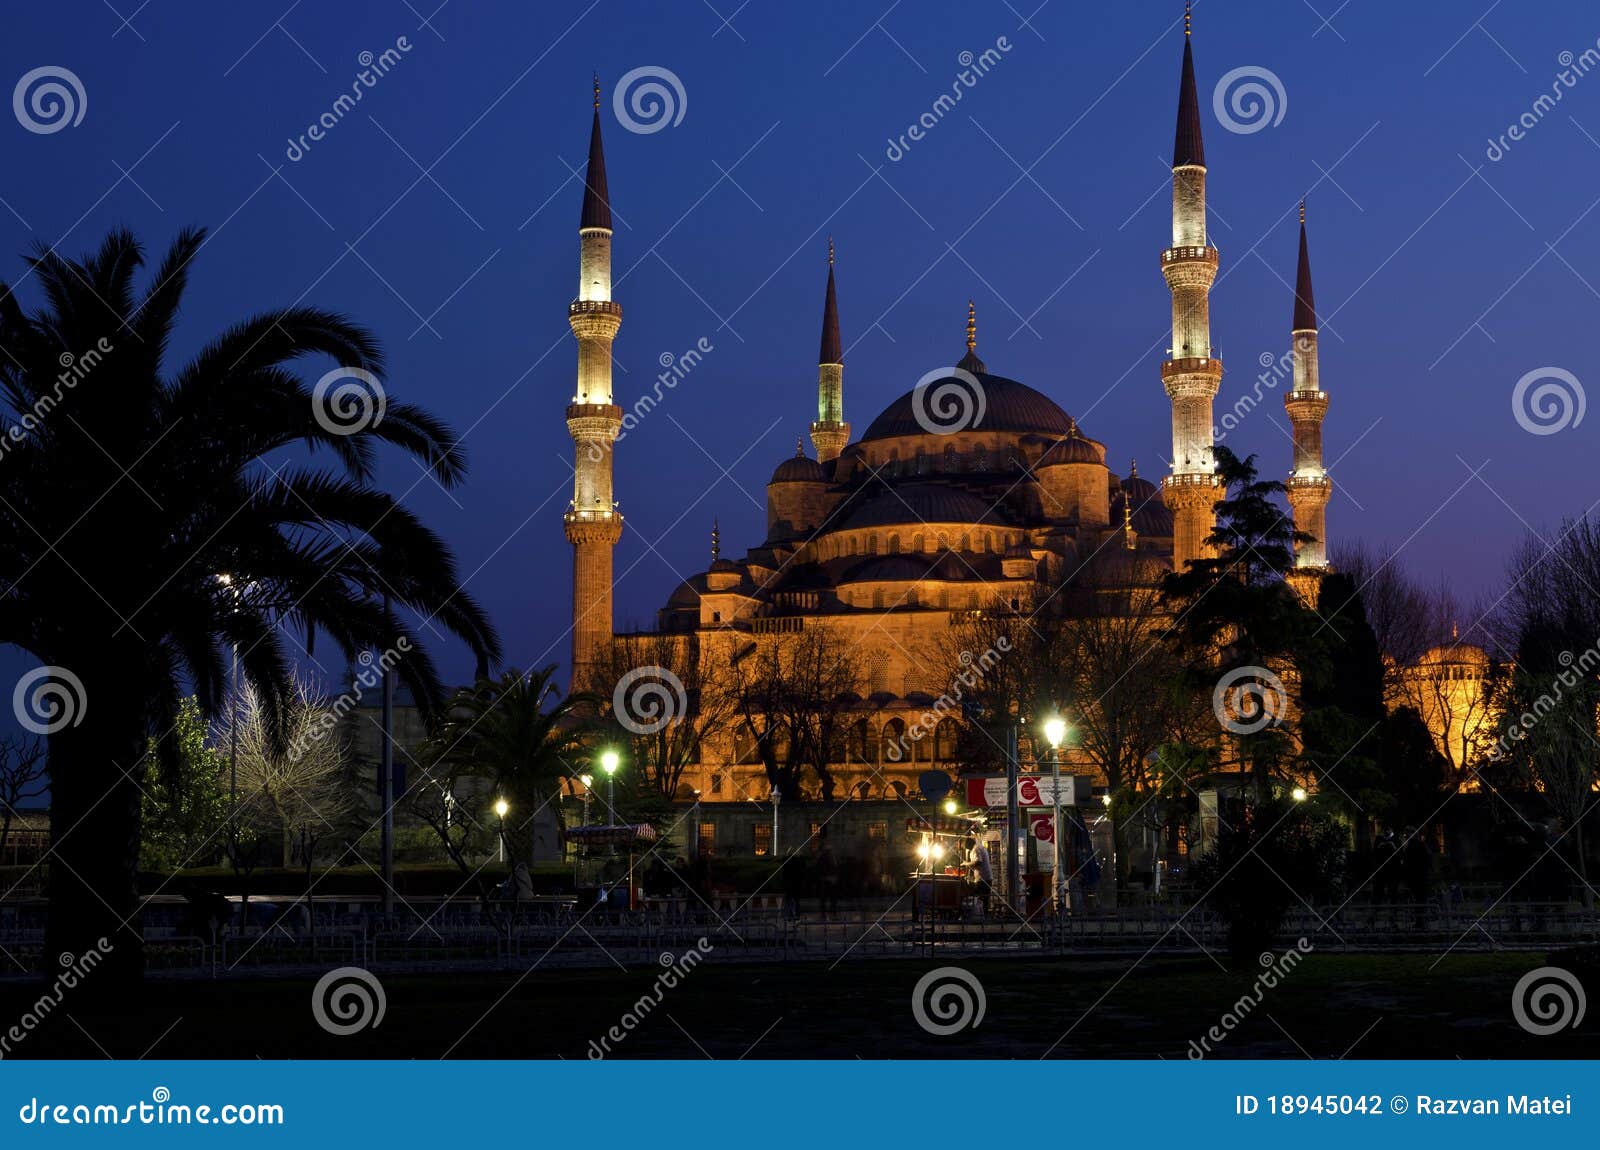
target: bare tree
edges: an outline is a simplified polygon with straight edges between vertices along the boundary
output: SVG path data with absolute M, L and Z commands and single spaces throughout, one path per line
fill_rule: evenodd
M 303 872 L 307 917 L 314 940 L 313 871 L 319 846 L 331 839 L 340 840 L 353 833 L 352 819 L 358 808 L 357 789 L 336 734 L 336 720 L 331 709 L 316 702 L 303 681 L 282 713 L 281 737 L 275 739 L 268 713 L 259 696 L 247 686 L 235 699 L 224 717 L 223 741 L 235 750 L 239 803 L 233 819 L 264 835 L 277 834 L 281 840 L 282 867 L 290 869 L 298 858 Z
M 696 635 L 653 632 L 617 636 L 594 673 L 594 683 L 608 712 L 616 719 L 617 700 L 622 697 L 624 709 L 649 695 L 660 721 L 637 722 L 646 716 L 632 714 L 628 725 L 619 723 L 630 746 L 632 762 L 642 765 L 652 786 L 666 799 L 674 798 L 687 769 L 699 761 L 703 745 L 726 734 L 739 710 L 726 670 Z
M 43 739 L 30 739 L 17 735 L 0 736 L 0 859 L 4 858 L 4 850 L 16 815 L 21 804 L 43 795 L 48 787 L 47 774 L 46 745 Z

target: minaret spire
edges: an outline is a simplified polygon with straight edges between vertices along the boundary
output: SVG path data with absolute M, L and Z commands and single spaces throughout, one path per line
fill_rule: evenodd
M 1294 378 L 1292 391 L 1285 396 L 1286 410 L 1292 424 L 1293 466 L 1287 482 L 1288 496 L 1297 529 L 1314 539 L 1296 545 L 1296 568 L 1315 570 L 1326 569 L 1326 506 L 1331 496 L 1331 482 L 1324 469 L 1321 425 L 1328 407 L 1327 393 L 1321 389 L 1318 356 L 1318 327 L 1313 294 L 1304 204 L 1303 199 L 1300 208 L 1299 250 L 1291 334 Z
M 566 538 L 573 547 L 572 681 L 575 691 L 587 688 L 613 637 L 612 589 L 613 549 L 624 526 L 613 495 L 612 451 L 622 423 L 622 410 L 612 402 L 612 344 L 621 326 L 622 310 L 611 298 L 611 214 L 601 139 L 599 79 L 596 75 L 591 140 L 580 226 L 580 278 L 578 296 L 569 306 L 569 324 L 579 345 L 575 394 L 566 411 L 566 423 L 574 443 L 574 497 L 564 519 Z
M 1173 450 L 1171 475 L 1164 482 L 1163 497 L 1174 516 L 1173 560 L 1175 569 L 1182 572 L 1189 562 L 1210 557 L 1211 549 L 1206 542 L 1215 525 L 1214 504 L 1221 496 L 1220 481 L 1214 470 L 1212 402 L 1221 384 L 1222 367 L 1210 343 L 1209 292 L 1218 272 L 1218 252 L 1207 240 L 1206 172 L 1192 43 L 1192 23 L 1187 5 L 1173 165 L 1173 207 L 1172 246 L 1161 254 L 1162 271 L 1172 295 L 1172 341 L 1168 359 L 1162 366 L 1163 383 L 1172 405 Z
M 843 355 L 837 306 L 834 245 L 831 235 L 828 242 L 828 275 L 825 294 L 819 362 L 817 419 L 811 425 L 811 437 L 819 462 L 827 462 L 837 457 L 849 441 L 850 425 L 843 419 L 842 386 Z
M 714 518 L 713 526 L 711 534 L 711 557 L 714 564 L 720 556 L 720 532 L 718 519 Z
M 986 374 L 986 366 L 976 353 L 977 337 L 977 325 L 974 301 L 969 298 L 968 312 L 966 326 L 966 353 L 956 366 L 960 369 L 975 374 Z

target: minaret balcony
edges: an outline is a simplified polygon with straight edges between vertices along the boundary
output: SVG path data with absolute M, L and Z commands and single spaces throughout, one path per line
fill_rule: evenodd
M 1190 356 L 1169 358 L 1161 364 L 1161 376 L 1164 383 L 1183 376 L 1200 375 L 1211 377 L 1221 377 L 1223 370 L 1222 361 L 1216 355 L 1198 357 Z
M 1325 415 L 1328 405 L 1328 397 L 1326 391 L 1306 391 L 1287 392 L 1284 399 L 1286 409 L 1291 419 L 1297 421 L 1320 421 Z
M 1219 257 L 1217 248 L 1208 246 L 1177 246 L 1164 250 L 1161 254 L 1161 269 L 1170 289 L 1191 288 L 1209 289 L 1217 274 Z
M 1299 501 L 1312 503 L 1326 502 L 1331 492 L 1331 479 L 1325 474 L 1291 474 L 1286 481 L 1287 494 L 1291 502 Z
M 1193 261 L 1207 263 L 1215 267 L 1219 261 L 1219 253 L 1216 247 L 1209 245 L 1199 246 L 1188 245 L 1172 247 L 1163 251 L 1160 257 L 1162 264 Z
M 621 305 L 615 301 L 607 300 L 574 300 L 569 305 L 569 316 L 574 316 L 590 314 L 602 314 L 615 316 L 620 319 L 622 312 Z
M 612 300 L 573 300 L 569 306 L 569 325 L 577 338 L 609 340 L 615 338 L 622 321 L 622 307 Z

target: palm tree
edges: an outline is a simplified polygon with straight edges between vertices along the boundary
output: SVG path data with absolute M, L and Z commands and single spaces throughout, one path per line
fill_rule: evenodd
M 46 953 L 81 953 L 103 936 L 115 947 L 107 964 L 132 975 L 141 965 L 135 882 L 143 759 L 151 737 L 163 761 L 176 752 L 173 725 L 183 693 L 191 689 L 208 715 L 217 712 L 232 649 L 241 679 L 255 691 L 275 731 L 294 696 L 290 644 L 328 635 L 349 660 L 365 650 L 402 651 L 396 672 L 424 704 L 441 694 L 435 666 L 397 607 L 429 616 L 468 644 L 482 667 L 498 656 L 498 639 L 482 610 L 460 590 L 450 549 L 395 498 L 372 485 L 375 447 L 391 443 L 417 458 L 442 486 L 463 481 L 464 459 L 450 431 L 434 417 L 410 405 L 384 402 L 381 353 L 369 332 L 336 314 L 301 306 L 258 314 L 222 332 L 175 372 L 164 362 L 192 263 L 204 244 L 203 230 L 180 234 L 146 289 L 135 288 L 143 250 L 128 231 L 112 232 L 94 255 L 77 262 L 41 249 L 27 262 L 45 306 L 25 313 L 9 285 L 0 284 L 0 392 L 11 411 L 0 416 L 0 639 L 25 649 L 50 668 L 47 685 L 74 695 L 48 722 L 53 835 Z M 366 417 L 347 425 L 327 385 L 336 375 L 368 386 Z M 292 370 L 297 360 L 321 356 L 339 365 L 311 389 Z M 331 456 L 331 466 L 313 468 L 298 456 Z
M 450 765 L 452 775 L 470 775 L 484 780 L 496 796 L 505 798 L 509 807 L 504 830 L 512 863 L 530 859 L 534 819 L 546 806 L 554 804 L 559 822 L 560 808 L 556 798 L 588 761 L 587 746 L 594 727 L 583 717 L 594 713 L 597 701 L 586 693 L 557 697 L 554 665 L 526 673 L 508 669 L 498 680 L 480 679 L 474 686 L 457 692 L 443 711 L 428 748 L 427 759 Z

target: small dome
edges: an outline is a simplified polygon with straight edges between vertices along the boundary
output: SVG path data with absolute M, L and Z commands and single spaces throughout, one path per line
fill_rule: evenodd
M 1074 430 L 1074 434 L 1056 441 L 1046 450 L 1035 465 L 1035 470 L 1051 466 L 1067 464 L 1093 464 L 1104 465 L 1104 447 L 1095 441 L 1082 437 Z
M 827 475 L 822 465 L 816 461 L 803 455 L 797 455 L 784 460 L 773 472 L 769 483 L 797 482 L 827 483 Z
M 1157 489 L 1146 481 L 1135 479 L 1134 483 L 1150 492 L 1145 498 L 1135 497 L 1131 500 L 1133 528 L 1140 535 L 1163 538 L 1172 536 L 1174 528 L 1173 516 L 1162 500 Z M 1125 519 L 1124 507 L 1129 503 L 1127 488 L 1111 500 L 1109 518 L 1111 527 L 1120 529 Z
M 1121 480 L 1121 488 L 1130 498 L 1136 510 L 1141 506 L 1152 501 L 1161 502 L 1159 486 L 1139 476 L 1135 467 L 1126 478 Z
M 706 580 L 704 574 L 691 577 L 683 582 L 673 591 L 666 604 L 667 608 L 694 608 L 698 606 L 702 594 L 706 589 Z

